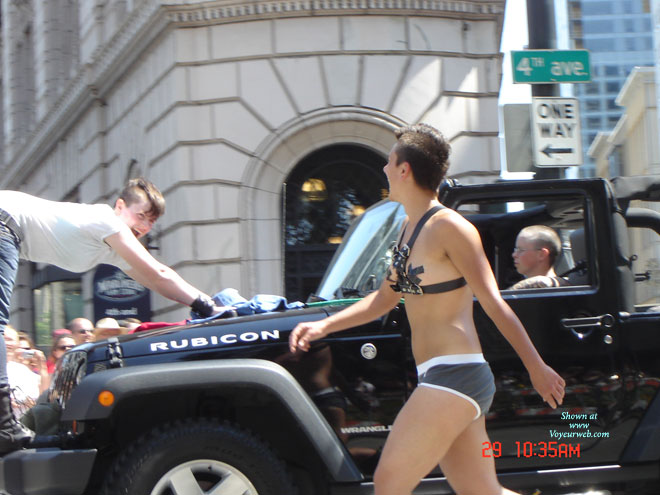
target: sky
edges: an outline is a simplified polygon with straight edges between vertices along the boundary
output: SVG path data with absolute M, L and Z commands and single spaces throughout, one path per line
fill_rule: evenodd
M 500 97 L 500 104 L 511 103 L 531 103 L 531 85 L 525 84 L 513 84 L 510 56 L 511 50 L 520 50 L 525 49 L 528 42 L 527 23 L 527 0 L 507 0 L 501 45 L 500 50 L 504 55 L 502 85 Z M 568 20 L 566 0 L 555 0 L 555 22 L 558 33 L 568 33 Z M 558 36 L 557 49 L 571 49 L 569 36 Z M 560 84 L 560 95 L 566 97 L 573 97 L 571 84 Z
M 531 85 L 525 84 L 513 84 L 510 56 L 510 51 L 523 49 L 528 43 L 527 24 L 527 17 L 526 0 L 507 0 L 501 45 L 500 50 L 504 55 L 503 62 L 502 85 L 499 99 L 501 104 L 510 103 L 527 103 L 531 102 Z
M 513 84 L 510 50 L 519 50 L 526 49 L 528 43 L 527 20 L 527 0 L 507 0 L 500 51 L 504 54 L 502 70 L 502 80 L 499 99 L 499 105 L 515 103 L 524 103 L 531 104 L 531 84 Z M 504 127 L 502 111 L 500 113 L 500 158 L 503 165 L 502 177 L 507 178 L 531 178 L 532 174 L 523 172 L 513 173 L 506 172 L 506 156 L 503 132 Z M 568 22 L 566 0 L 555 0 L 555 22 L 558 32 L 568 33 Z M 572 84 L 560 84 L 559 94 L 563 97 L 573 97 Z M 568 36 L 558 36 L 557 49 L 570 49 Z M 566 171 L 566 177 L 574 177 L 578 167 L 569 167 Z

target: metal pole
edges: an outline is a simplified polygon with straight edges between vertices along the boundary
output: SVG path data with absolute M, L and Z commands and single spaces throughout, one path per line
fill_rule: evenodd
M 552 49 L 557 47 L 554 9 L 554 4 L 553 0 L 527 0 L 528 42 L 528 49 Z M 559 88 L 558 84 L 532 84 L 532 96 L 546 97 L 559 96 Z M 531 168 L 535 173 L 534 179 L 546 179 L 563 177 L 563 170 L 560 168 L 538 167 Z

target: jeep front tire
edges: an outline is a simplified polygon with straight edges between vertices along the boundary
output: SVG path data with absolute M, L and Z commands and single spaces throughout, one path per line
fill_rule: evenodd
M 196 419 L 169 423 L 154 429 L 141 437 L 117 458 L 106 479 L 102 492 L 106 495 L 234 495 L 238 493 L 248 495 L 270 495 L 293 494 L 295 490 L 285 465 L 265 444 L 248 432 L 230 424 L 208 419 Z

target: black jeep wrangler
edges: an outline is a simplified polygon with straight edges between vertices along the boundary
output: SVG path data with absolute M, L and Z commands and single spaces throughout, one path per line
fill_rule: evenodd
M 0 493 L 37 495 L 189 495 L 371 494 L 374 468 L 395 416 L 417 383 L 404 304 L 377 321 L 333 335 L 315 344 L 309 353 L 289 353 L 288 334 L 298 322 L 323 318 L 378 287 L 390 262 L 391 250 L 405 213 L 397 203 L 381 202 L 364 213 L 348 232 L 315 296 L 303 308 L 151 330 L 78 347 L 66 354 L 54 378 L 47 403 L 39 404 L 31 413 L 39 434 L 48 435 L 42 446 L 11 453 L 0 460 Z M 609 181 L 602 179 L 526 181 L 467 186 L 447 183 L 440 191 L 440 201 L 465 215 L 477 226 L 503 295 L 521 319 L 544 359 L 567 380 L 566 396 L 562 408 L 550 410 L 532 388 L 521 362 L 476 302 L 474 312 L 484 352 L 496 376 L 497 392 L 486 422 L 491 441 L 482 446 L 482 455 L 494 457 L 502 484 L 525 493 L 574 493 L 597 489 L 612 493 L 660 493 L 660 263 L 660 215 L 652 209 L 660 197 L 660 179 L 639 177 Z M 511 256 L 518 230 L 533 223 L 552 226 L 565 244 L 557 269 L 571 284 L 554 288 L 508 290 L 518 280 Z M 421 482 L 415 494 L 453 493 L 438 469 Z

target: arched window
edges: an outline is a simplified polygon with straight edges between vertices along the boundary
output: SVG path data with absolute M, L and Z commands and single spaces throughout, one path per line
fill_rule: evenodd
M 285 186 L 285 290 L 288 299 L 304 301 L 315 291 L 330 260 L 351 222 L 367 208 L 387 195 L 387 181 L 382 169 L 386 162 L 385 157 L 367 148 L 357 145 L 343 144 L 325 147 L 313 152 L 300 161 L 287 178 Z

